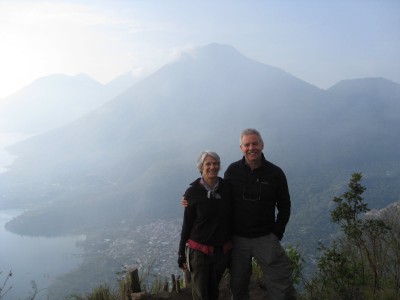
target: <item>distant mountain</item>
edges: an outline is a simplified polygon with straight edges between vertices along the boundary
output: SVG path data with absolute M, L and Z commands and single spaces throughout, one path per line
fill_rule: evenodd
M 107 89 L 113 91 L 114 96 L 118 95 L 126 90 L 138 82 L 143 78 L 139 77 L 134 77 L 130 71 L 119 76 L 108 83 L 106 85 Z
M 361 114 L 372 119 L 370 121 L 378 117 L 382 120 L 395 123 L 399 121 L 400 109 L 399 101 L 400 97 L 400 92 L 399 85 L 389 80 L 382 78 L 366 78 L 362 79 L 344 80 L 329 88 L 328 92 L 337 99 L 336 102 L 337 107 L 349 115 Z
M 341 82 L 326 91 L 309 84 L 277 68 L 251 60 L 227 45 L 211 44 L 184 55 L 177 61 L 163 67 L 91 113 L 64 127 L 19 143 L 8 149 L 18 157 L 7 173 L 0 175 L 1 206 L 41 207 L 8 224 L 9 229 L 28 234 L 39 233 L 56 234 L 70 232 L 81 232 L 104 226 L 117 226 L 122 222 L 139 222 L 145 218 L 169 218 L 181 216 L 182 212 L 179 201 L 185 188 L 197 175 L 195 164 L 198 153 L 204 149 L 212 149 L 221 154 L 223 169 L 232 161 L 242 158 L 238 143 L 240 131 L 248 126 L 258 128 L 264 136 L 266 157 L 283 168 L 287 174 L 293 203 L 293 213 L 286 236 L 289 241 L 301 241 L 306 237 L 316 241 L 320 238 L 329 236 L 329 209 L 332 197 L 341 193 L 353 172 L 363 172 L 368 189 L 366 195 L 371 198 L 370 208 L 379 208 L 400 199 L 400 141 L 400 118 L 391 112 L 398 112 L 400 105 L 400 85 L 382 78 L 372 78 Z
M 14 132 L 30 134 L 42 133 L 67 124 L 99 107 L 133 85 L 134 80 L 131 74 L 126 74 L 118 78 L 106 85 L 101 84 L 83 74 L 72 76 L 58 74 L 54 74 L 38 79 L 18 92 L 4 99 L 0 103 L 0 132 Z

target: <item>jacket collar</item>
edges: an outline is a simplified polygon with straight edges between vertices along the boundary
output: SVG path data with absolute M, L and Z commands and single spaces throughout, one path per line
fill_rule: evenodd
M 263 167 L 267 161 L 263 153 L 262 152 L 261 159 L 261 166 L 255 169 L 259 169 Z M 250 169 L 250 167 L 247 163 L 244 156 L 243 155 L 241 162 L 242 165 Z

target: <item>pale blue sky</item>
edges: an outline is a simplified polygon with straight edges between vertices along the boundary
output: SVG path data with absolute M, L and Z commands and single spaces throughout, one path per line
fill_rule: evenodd
M 0 0 L 0 100 L 40 77 L 55 73 L 71 75 L 84 73 L 104 84 L 124 73 L 131 71 L 138 76 L 143 76 L 155 71 L 164 64 L 178 57 L 181 52 L 196 46 L 202 46 L 213 42 L 231 45 L 250 58 L 282 69 L 312 84 L 324 89 L 343 79 L 370 77 L 384 77 L 400 83 L 400 0 L 369 1 L 365 0 L 308 1 L 304 0 L 291 1 L 245 0 L 239 1 L 157 0 L 100 0 L 94 1 L 64 0 L 40 1 Z

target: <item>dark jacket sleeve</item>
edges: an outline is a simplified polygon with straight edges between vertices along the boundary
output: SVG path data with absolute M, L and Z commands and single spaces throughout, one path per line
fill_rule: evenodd
M 184 196 L 184 198 L 188 200 L 189 204 L 188 205 L 184 210 L 183 224 L 182 225 L 181 236 L 178 253 L 180 255 L 184 255 L 185 251 L 185 247 L 186 243 L 190 236 L 191 230 L 192 230 L 196 214 L 195 205 L 196 204 L 190 203 L 187 196 L 189 194 L 186 192 Z
M 277 215 L 273 230 L 273 233 L 281 240 L 284 234 L 286 226 L 289 220 L 291 212 L 291 204 L 287 181 L 285 174 L 281 170 L 279 180 L 280 181 L 278 195 L 277 203 L 276 204 L 278 212 Z

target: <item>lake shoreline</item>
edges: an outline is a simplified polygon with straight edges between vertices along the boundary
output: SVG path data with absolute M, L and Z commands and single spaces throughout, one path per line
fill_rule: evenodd
M 56 281 L 58 277 L 68 273 L 78 268 L 83 263 L 84 250 L 79 246 L 87 237 L 83 235 L 76 235 L 56 237 L 30 236 L 16 234 L 5 229 L 5 225 L 13 219 L 21 214 L 25 210 L 13 208 L 8 210 L 0 209 L 0 253 L 1 279 L 4 281 L 3 277 L 11 271 L 13 275 L 8 280 L 5 290 L 9 287 L 12 287 L 7 295 L 7 299 L 14 300 L 27 298 L 33 292 L 32 285 L 33 280 L 37 286 L 38 290 L 43 290 L 36 299 L 48 299 L 44 296 L 48 294 L 48 288 Z

